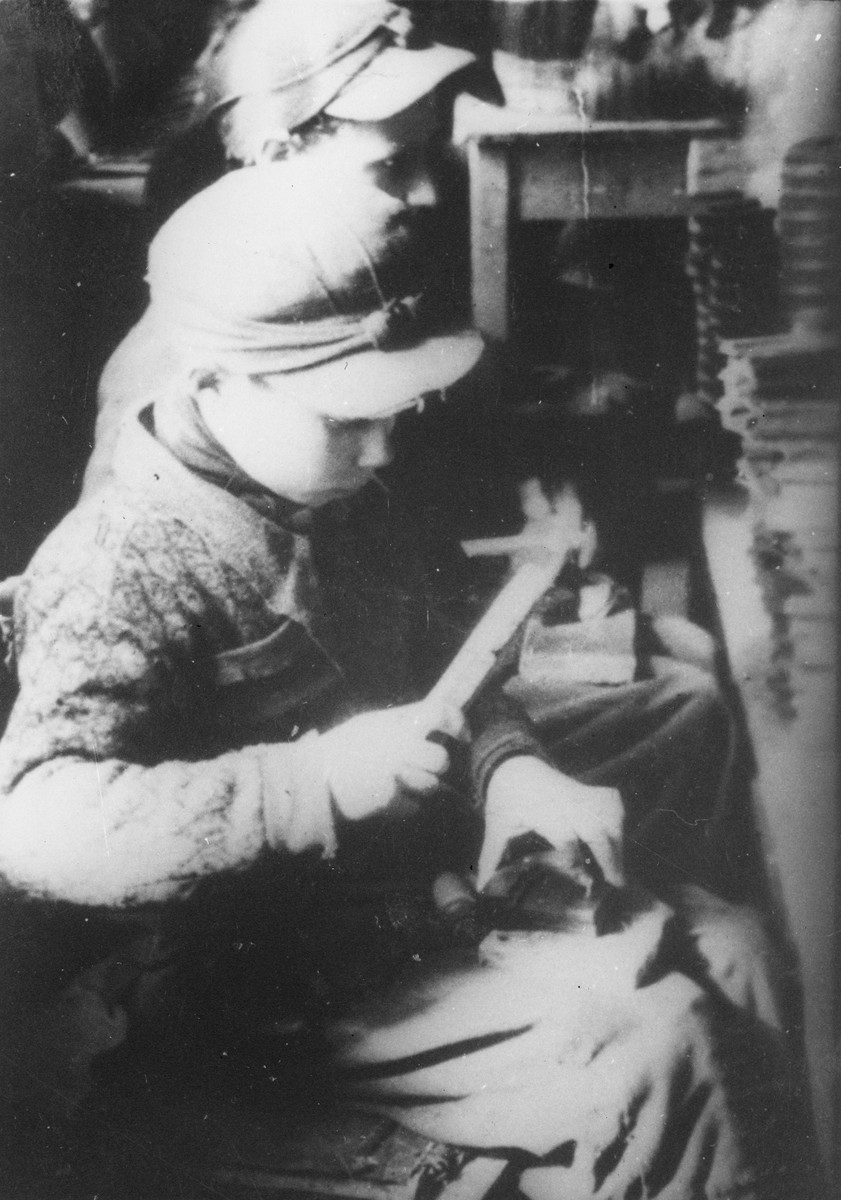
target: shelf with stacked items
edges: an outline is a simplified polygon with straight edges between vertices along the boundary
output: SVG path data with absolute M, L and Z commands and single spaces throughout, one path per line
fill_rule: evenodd
M 841 429 L 841 338 L 831 332 L 800 331 L 780 335 L 723 342 L 722 395 L 718 403 L 722 425 L 743 439 L 738 475 L 748 489 L 752 560 L 765 606 L 771 617 L 773 685 L 780 704 L 791 716 L 808 706 L 818 712 L 830 711 L 834 693 L 835 625 L 837 612 L 836 577 L 838 546 L 838 439 Z
M 721 340 L 721 394 L 717 402 L 722 426 L 741 437 L 740 477 L 748 489 L 754 563 L 765 606 L 771 615 L 778 700 L 793 716 L 807 707 L 820 717 L 815 728 L 825 727 L 825 714 L 833 710 L 835 695 L 836 578 L 838 546 L 839 463 L 838 442 L 841 428 L 841 329 L 838 324 L 841 251 L 838 168 L 841 164 L 841 138 L 819 138 L 795 144 L 784 158 L 779 214 L 780 244 L 780 301 L 787 328 L 784 332 L 761 337 Z

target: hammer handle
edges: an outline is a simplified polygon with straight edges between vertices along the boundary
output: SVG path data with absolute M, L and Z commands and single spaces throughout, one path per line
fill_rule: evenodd
M 435 729 L 443 713 L 456 709 L 464 711 L 496 664 L 498 654 L 517 630 L 542 595 L 551 587 L 567 556 L 568 549 L 555 550 L 528 561 L 518 568 L 501 589 L 440 678 L 428 694 L 424 703 L 429 709 L 430 733 Z

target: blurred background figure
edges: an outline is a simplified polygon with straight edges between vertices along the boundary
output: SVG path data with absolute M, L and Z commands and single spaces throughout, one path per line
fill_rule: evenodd
M 446 94 L 447 83 L 475 60 L 471 51 L 434 42 L 413 23 L 407 10 L 387 0 L 325 0 L 315 22 L 309 9 L 295 0 L 260 0 L 248 8 L 238 7 L 221 14 L 202 54 L 182 80 L 166 118 L 167 128 L 154 158 L 146 196 L 155 221 L 164 218 L 190 195 L 231 167 L 248 165 L 339 142 L 343 155 L 369 159 L 374 139 L 389 139 L 392 148 L 374 159 L 375 165 L 389 160 L 390 185 L 418 204 L 435 202 L 428 192 L 429 163 L 424 160 L 424 146 L 431 137 L 441 144 L 449 137 L 452 94 Z M 411 110 L 412 120 L 390 129 L 389 122 Z M 423 113 L 414 111 L 417 102 L 430 98 Z

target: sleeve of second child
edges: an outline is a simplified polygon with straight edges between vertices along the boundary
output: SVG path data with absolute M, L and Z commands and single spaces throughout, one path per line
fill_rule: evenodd
M 17 635 L 19 694 L 0 747 L 0 873 L 7 885 L 34 896 L 91 905 L 128 905 L 182 898 L 204 876 L 245 867 L 268 849 L 333 851 L 335 838 L 329 791 L 320 771 L 316 733 L 290 743 L 248 745 L 206 759 L 189 746 L 189 731 L 201 700 L 196 661 L 207 613 L 194 582 L 179 567 L 177 550 L 158 549 L 170 561 L 132 564 L 94 545 L 79 562 L 56 551 L 38 559 L 23 583 Z
M 511 697 L 491 691 L 471 710 L 471 762 L 474 792 L 484 807 L 485 830 L 477 871 L 477 884 L 482 889 L 502 864 L 509 846 L 525 834 L 536 834 L 556 851 L 556 861 L 569 877 L 587 886 L 598 872 L 612 885 L 621 887 L 625 879 L 622 863 L 622 834 L 625 811 L 617 789 L 583 784 L 559 771 L 536 738 L 526 717 Z
M 473 794 L 480 805 L 484 802 L 488 784 L 493 773 L 506 759 L 519 755 L 531 756 L 549 762 L 536 733 L 525 712 L 516 701 L 508 697 L 499 687 L 485 689 L 469 710 L 469 723 L 471 736 L 470 763 Z

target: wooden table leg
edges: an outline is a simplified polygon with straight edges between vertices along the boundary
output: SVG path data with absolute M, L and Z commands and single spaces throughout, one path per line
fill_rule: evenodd
M 507 339 L 509 332 L 509 236 L 511 197 L 509 152 L 506 148 L 472 142 L 468 149 L 470 184 L 471 228 L 472 303 L 474 324 L 482 332 L 501 341 Z

